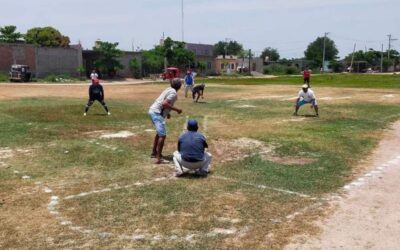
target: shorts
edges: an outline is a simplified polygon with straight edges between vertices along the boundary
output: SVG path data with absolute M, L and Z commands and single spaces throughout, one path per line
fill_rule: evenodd
M 164 118 L 161 114 L 153 113 L 155 112 L 150 112 L 148 113 L 154 125 L 158 136 L 163 137 L 165 137 L 167 133 L 166 128 L 166 123 Z
M 298 105 L 299 107 L 304 105 L 308 103 L 313 104 L 311 105 L 316 106 L 318 105 L 316 100 L 310 101 L 308 102 L 303 99 L 301 100 L 297 103 L 297 107 Z

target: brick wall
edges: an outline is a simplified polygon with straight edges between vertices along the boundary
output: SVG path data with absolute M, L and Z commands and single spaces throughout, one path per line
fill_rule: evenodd
M 19 64 L 28 65 L 33 73 L 36 71 L 36 64 L 35 47 L 31 45 L 21 44 L 10 44 L 0 43 L 0 71 L 5 72 L 9 72 L 10 68 L 12 64 Z

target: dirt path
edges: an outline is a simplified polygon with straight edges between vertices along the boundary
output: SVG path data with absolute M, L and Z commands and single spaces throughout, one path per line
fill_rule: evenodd
M 319 223 L 322 230 L 321 234 L 313 238 L 307 238 L 304 236 L 297 238 L 295 242 L 287 246 L 286 249 L 395 249 L 400 249 L 400 122 L 397 122 L 385 136 L 374 153 L 370 171 L 349 185 L 344 188 L 348 190 L 344 198 L 339 203 L 338 208 L 333 215 L 325 219 Z

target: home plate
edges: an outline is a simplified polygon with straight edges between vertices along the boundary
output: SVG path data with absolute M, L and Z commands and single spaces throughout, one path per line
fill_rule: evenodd
M 133 133 L 129 131 L 119 131 L 121 132 L 113 133 L 109 133 L 101 135 L 100 138 L 108 139 L 113 138 L 125 138 L 129 137 L 134 136 L 134 133 Z
M 233 107 L 240 108 L 254 108 L 257 106 L 251 105 L 238 105 Z

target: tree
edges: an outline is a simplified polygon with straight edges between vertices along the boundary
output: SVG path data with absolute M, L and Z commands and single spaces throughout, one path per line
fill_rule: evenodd
M 117 71 L 118 70 L 123 69 L 123 65 L 116 59 L 118 58 L 122 55 L 122 51 L 117 48 L 117 47 L 119 43 L 113 43 L 100 41 L 96 41 L 96 45 L 93 49 L 97 52 L 99 53 L 99 59 L 95 61 L 95 66 L 102 72 L 103 72 L 107 73 L 110 78 L 114 77 Z
M 132 73 L 134 77 L 134 78 L 139 79 L 141 74 L 140 73 L 140 65 L 139 61 L 135 58 L 133 58 L 133 59 L 129 61 L 129 67 L 132 72 Z
M 25 34 L 25 39 L 27 43 L 33 44 L 38 46 L 51 47 L 68 47 L 70 43 L 70 40 L 68 36 L 65 36 L 61 34 L 58 30 L 52 27 L 37 27 L 29 30 L 28 30 L 26 36 Z
M 315 62 L 312 63 L 312 67 L 319 67 L 322 65 L 322 61 L 324 44 L 324 39 L 326 39 L 325 42 L 325 61 L 336 61 L 337 59 L 338 51 L 334 42 L 334 41 L 327 37 L 326 38 L 322 37 L 318 37 L 315 41 L 309 44 L 305 52 L 304 53 L 307 60 L 311 60 Z
M 9 43 L 15 43 L 21 41 L 21 40 L 23 37 L 22 33 L 16 32 L 16 26 L 10 25 L 8 26 L 0 27 L 0 42 Z
M 189 67 L 193 67 L 195 64 L 195 54 L 190 50 L 186 49 L 185 44 L 184 42 L 175 41 L 168 37 L 169 38 L 166 38 L 163 45 L 159 48 L 162 53 L 166 58 L 169 65 L 170 66 L 175 66 L 181 68 Z
M 376 68 L 380 68 L 382 56 L 382 52 L 381 51 L 377 51 L 371 48 L 366 52 L 362 50 L 361 50 L 354 52 L 354 62 L 359 61 L 366 61 L 371 67 Z M 383 69 L 385 72 L 391 66 L 395 64 L 397 65 L 399 62 L 399 54 L 400 53 L 395 50 L 391 50 L 390 53 L 391 58 L 390 61 L 387 57 L 388 51 L 384 52 Z M 349 53 L 345 58 L 346 63 L 350 65 L 353 55 L 353 53 Z
M 239 43 L 236 41 L 229 41 L 229 43 L 225 41 L 220 41 L 214 45 L 214 54 L 215 56 L 222 55 L 234 55 L 239 56 L 242 51 L 243 51 L 243 46 Z
M 155 48 L 147 51 L 142 51 L 142 61 L 143 59 L 142 65 L 145 76 L 146 75 L 150 73 L 159 73 L 163 70 L 164 66 L 164 57 L 163 52 L 162 52 L 160 47 L 159 46 Z
M 268 47 L 264 49 L 260 57 L 261 58 L 262 58 L 264 62 L 269 61 L 278 61 L 280 58 L 280 56 L 277 50 L 278 49 L 270 48 L 272 47 Z

